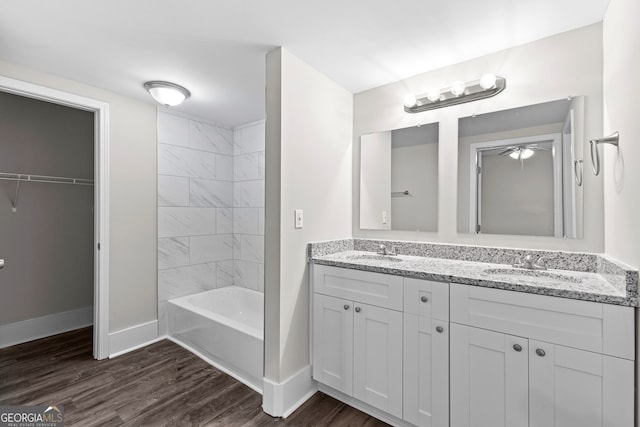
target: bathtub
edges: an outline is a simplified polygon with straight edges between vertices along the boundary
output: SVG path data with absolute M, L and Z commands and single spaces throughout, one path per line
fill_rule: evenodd
M 169 300 L 167 308 L 169 338 L 176 342 L 225 372 L 233 376 L 258 392 L 262 393 L 263 381 L 263 293 L 236 286 L 229 286 Z

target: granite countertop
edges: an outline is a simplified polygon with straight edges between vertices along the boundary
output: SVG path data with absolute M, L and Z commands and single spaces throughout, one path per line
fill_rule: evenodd
M 479 286 L 583 300 L 628 306 L 638 306 L 638 296 L 630 293 L 625 276 L 602 274 L 595 272 L 553 269 L 543 270 L 529 270 L 513 267 L 509 265 L 465 260 L 405 255 L 387 257 L 376 255 L 375 252 L 355 250 L 343 250 L 338 252 L 326 254 L 311 254 L 309 261 L 317 264 L 355 269 L 422 279 Z

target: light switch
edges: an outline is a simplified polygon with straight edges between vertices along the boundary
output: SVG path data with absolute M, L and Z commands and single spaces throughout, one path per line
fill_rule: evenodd
M 387 211 L 382 211 L 382 224 L 386 224 L 387 222 Z
M 299 229 L 303 228 L 303 210 L 301 209 L 296 209 L 295 212 L 295 228 L 298 229 Z

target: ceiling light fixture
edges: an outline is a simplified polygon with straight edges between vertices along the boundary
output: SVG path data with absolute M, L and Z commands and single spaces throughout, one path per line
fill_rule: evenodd
M 528 159 L 534 155 L 534 150 L 530 148 L 526 147 L 516 147 L 512 152 L 507 155 L 513 159 L 520 160 L 524 160 Z
M 170 82 L 162 81 L 149 81 L 144 83 L 144 87 L 159 104 L 168 107 L 180 105 L 185 100 L 190 97 L 191 93 L 185 88 L 179 85 Z
M 416 113 L 474 101 L 487 98 L 494 96 L 503 91 L 506 87 L 506 79 L 492 74 L 485 74 L 478 80 L 469 82 L 455 81 L 447 89 L 433 88 L 429 89 L 425 94 L 415 96 L 411 95 L 404 98 L 404 110 L 408 113 Z

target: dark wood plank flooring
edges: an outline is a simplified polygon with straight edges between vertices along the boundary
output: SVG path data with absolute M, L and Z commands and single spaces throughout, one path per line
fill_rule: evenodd
M 86 328 L 0 350 L 0 405 L 64 405 L 66 426 L 306 426 L 386 426 L 386 424 L 319 392 L 285 420 L 272 418 L 261 410 L 262 396 L 231 377 L 223 373 L 172 342 L 164 340 L 113 359 L 98 361 L 92 358 L 92 328 Z

